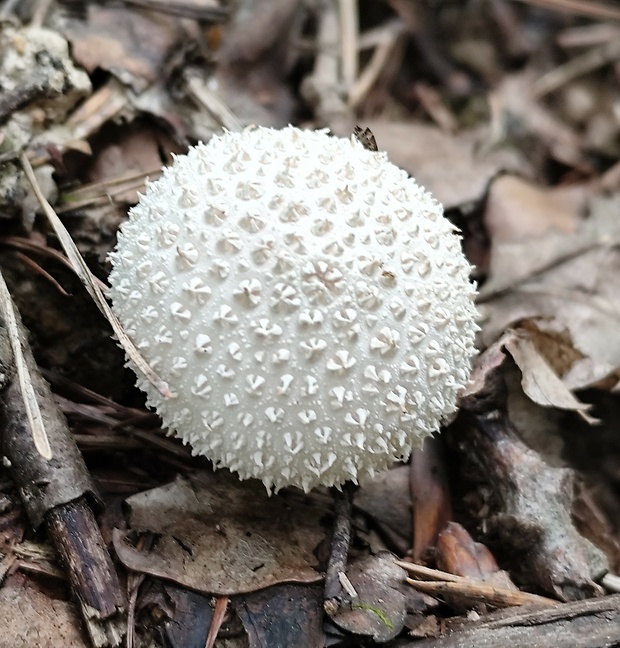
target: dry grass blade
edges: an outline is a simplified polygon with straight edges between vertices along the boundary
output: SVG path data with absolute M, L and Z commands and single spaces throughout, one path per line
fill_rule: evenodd
M 34 175 L 32 167 L 25 153 L 20 156 L 21 164 L 37 198 L 45 214 L 53 228 L 75 272 L 101 311 L 108 320 L 126 354 L 152 385 L 166 398 L 171 396 L 168 385 L 157 375 L 140 354 L 121 326 L 106 300 L 103 293 L 57 214 L 42 193 Z
M 5 323 L 13 354 L 17 374 L 27 416 L 36 449 L 42 457 L 48 461 L 52 459 L 52 452 L 47 435 L 35 391 L 32 384 L 23 351 L 17 319 L 13 302 L 3 276 L 0 271 L 0 307 Z

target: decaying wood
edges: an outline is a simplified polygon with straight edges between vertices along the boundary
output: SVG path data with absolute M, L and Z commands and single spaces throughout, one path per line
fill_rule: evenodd
M 409 641 L 396 644 L 401 648 L 483 648 L 533 648 L 603 648 L 620 645 L 620 594 L 564 604 L 541 610 L 527 610 L 523 608 L 513 608 L 486 615 L 474 624 L 469 620 L 449 625 L 449 633 L 439 639 L 427 639 L 413 643 Z
M 120 645 L 124 627 L 122 613 L 124 606 L 123 591 L 87 500 L 99 505 L 95 487 L 59 408 L 53 398 L 48 385 L 39 372 L 27 342 L 27 336 L 15 308 L 24 359 L 39 406 L 52 452 L 52 459 L 48 461 L 36 450 L 28 422 L 21 390 L 17 380 L 12 380 L 2 395 L 3 422 L 2 451 L 9 463 L 11 474 L 16 484 L 25 509 L 33 526 L 38 529 L 45 522 L 51 538 L 66 568 L 74 592 L 79 602 L 91 641 L 96 647 Z M 11 366 L 12 358 L 0 358 L 0 366 Z M 0 328 L 0 338 L 6 337 L 6 328 Z M 0 352 L 9 346 L 0 344 Z
M 509 554 L 513 572 L 521 582 L 565 601 L 600 595 L 603 591 L 596 582 L 607 570 L 607 562 L 603 553 L 578 533 L 572 522 L 571 512 L 574 495 L 574 472 L 566 468 L 555 468 L 547 465 L 537 453 L 531 450 L 517 437 L 506 414 L 506 391 L 499 371 L 503 355 L 496 345 L 483 354 L 471 379 L 479 391 L 464 398 L 463 408 L 469 412 L 467 430 L 459 430 L 458 443 L 468 465 L 468 477 L 482 485 L 480 492 L 483 502 L 486 542 L 492 546 L 498 539 L 505 555 Z
M 36 100 L 46 96 L 47 90 L 45 83 L 46 79 L 42 77 L 41 79 L 33 80 L 15 88 L 13 91 L 4 93 L 0 98 L 0 124 L 7 119 L 15 112 Z
M 123 614 L 125 603 L 120 583 L 102 538 L 92 511 L 83 497 L 64 506 L 59 506 L 49 511 L 46 516 L 47 529 L 70 579 L 74 592 L 78 598 L 92 642 L 95 646 L 115 646 L 120 644 L 124 631 Z

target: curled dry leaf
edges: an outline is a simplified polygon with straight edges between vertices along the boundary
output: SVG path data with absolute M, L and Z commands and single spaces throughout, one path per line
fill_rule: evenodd
M 438 568 L 447 572 L 507 589 L 517 589 L 506 572 L 500 569 L 495 560 L 494 556 L 484 544 L 475 542 L 463 526 L 455 522 L 450 522 L 438 537 L 436 561 Z
M 525 393 L 535 402 L 544 406 L 576 411 L 586 420 L 591 423 L 597 423 L 596 419 L 587 414 L 590 405 L 581 402 L 572 394 L 545 359 L 539 352 L 529 338 L 527 333 L 523 331 L 519 333 L 512 331 L 505 335 L 503 339 L 505 348 L 512 356 L 522 373 L 522 385 Z
M 496 340 L 502 332 L 512 325 L 525 319 L 544 323 L 546 329 L 567 334 L 581 358 L 579 370 L 571 376 L 571 386 L 584 388 L 620 366 L 620 284 L 617 280 L 620 270 L 620 221 L 617 217 L 620 199 L 616 197 L 605 199 L 598 198 L 592 201 L 589 216 L 573 234 L 551 230 L 540 236 L 502 243 L 493 243 L 490 277 L 482 289 L 479 300 L 481 313 L 484 320 L 482 339 L 487 345 Z

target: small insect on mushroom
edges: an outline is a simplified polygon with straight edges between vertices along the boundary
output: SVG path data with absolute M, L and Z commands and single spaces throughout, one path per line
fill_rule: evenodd
M 257 128 L 220 135 L 180 156 L 146 192 L 120 230 L 110 278 L 113 308 L 138 348 L 175 394 L 165 399 L 143 378 L 137 378 L 150 404 L 161 416 L 166 427 L 200 454 L 246 478 L 259 478 L 271 491 L 293 484 L 307 491 L 320 484 L 329 486 L 364 480 L 407 456 L 455 410 L 457 394 L 468 380 L 476 330 L 475 291 L 456 229 L 443 217 L 441 205 L 381 153 L 368 150 L 358 141 L 290 127 L 280 130 Z
M 354 135 L 363 146 L 367 149 L 371 151 L 378 151 L 378 147 L 373 132 L 368 128 L 364 129 L 357 124 L 354 128 Z

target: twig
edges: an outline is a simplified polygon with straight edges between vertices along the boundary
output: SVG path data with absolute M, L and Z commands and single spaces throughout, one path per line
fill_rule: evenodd
M 339 0 L 340 11 L 341 45 L 342 75 L 345 87 L 347 91 L 352 88 L 357 78 L 358 70 L 359 34 L 358 8 L 358 4 L 357 0 Z
M 324 125 L 329 125 L 348 116 L 348 110 L 343 97 L 343 85 L 338 54 L 339 48 L 340 29 L 338 12 L 334 0 L 322 0 L 319 4 L 317 15 L 319 22 L 317 38 L 317 53 L 312 74 L 305 79 L 302 85 L 301 90 L 304 97 L 315 109 L 318 122 Z
M 85 500 L 81 499 L 50 510 L 46 516 L 47 529 L 66 569 L 73 589 L 79 599 L 89 635 L 94 646 L 119 646 L 124 626 L 121 620 L 124 607 L 124 600 L 119 580 L 92 512 Z
M 35 530 L 45 523 L 51 538 L 66 568 L 74 592 L 78 600 L 87 630 L 94 647 L 119 645 L 123 624 L 122 613 L 124 602 L 118 579 L 93 515 L 86 501 L 86 495 L 98 504 L 94 485 L 64 418 L 34 360 L 18 312 L 14 316 L 24 364 L 50 447 L 50 460 L 45 460 L 37 451 L 32 437 L 22 389 L 17 380 L 11 380 L 3 395 L 3 412 L 5 420 L 0 451 L 6 458 L 27 514 Z M 4 351 L 6 332 L 0 328 L 0 364 L 5 365 Z
M 237 117 L 218 94 L 208 87 L 196 73 L 189 70 L 184 73 L 184 77 L 186 84 L 188 90 L 193 99 L 207 110 L 219 126 L 232 131 L 242 131 L 243 125 Z
M 43 77 L 40 81 L 34 80 L 19 86 L 12 90 L 1 94 L 0 97 L 0 124 L 7 119 L 15 112 L 26 106 L 32 102 L 42 97 L 46 96 L 48 89 L 45 84 L 45 80 Z
M 378 44 L 374 51 L 370 60 L 363 70 L 356 82 L 350 89 L 348 97 L 348 106 L 353 109 L 360 105 L 381 74 L 392 54 L 398 41 L 400 34 L 400 30 L 388 29 L 385 33 L 383 38 Z
M 620 59 L 620 39 L 614 39 L 581 55 L 576 57 L 564 64 L 545 74 L 534 83 L 532 89 L 534 97 L 540 98 L 558 89 L 576 78 Z
M 601 579 L 600 584 L 607 590 L 611 592 L 618 593 L 620 592 L 620 577 L 614 574 L 608 573 Z
M 324 598 L 324 608 L 328 615 L 334 616 L 344 607 L 351 603 L 351 594 L 346 587 L 346 570 L 349 546 L 351 539 L 351 523 L 353 496 L 357 486 L 350 482 L 346 482 L 343 486 L 341 491 L 334 489 L 334 523 L 329 562 L 326 571 Z
M 550 9 L 583 16 L 604 19 L 620 20 L 620 10 L 614 8 L 610 5 L 599 3 L 592 0 L 519 0 L 520 2 L 544 7 Z
M 44 23 L 51 7 L 53 3 L 53 0 L 38 0 L 35 6 L 30 23 L 31 26 L 37 27 L 41 27 Z
M 63 297 L 69 297 L 70 295 L 54 277 L 35 261 L 21 252 L 15 252 L 15 256 L 25 265 L 41 276 L 53 286 Z
M 408 583 L 420 591 L 433 595 L 457 595 L 461 598 L 484 603 L 499 607 L 521 605 L 558 605 L 558 601 L 553 599 L 515 590 L 494 586 L 487 583 L 475 581 L 471 579 L 404 561 L 396 561 L 396 564 L 415 577 L 406 579 Z
M 3 20 L 9 16 L 13 11 L 16 7 L 20 0 L 5 0 L 1 9 L 0 10 L 0 19 Z
M 193 2 L 180 2 L 176 0 L 120 0 L 122 4 L 132 7 L 154 11 L 170 15 L 202 21 L 214 22 L 221 21 L 227 18 L 229 14 L 229 10 L 225 7 L 209 6 L 202 7 Z
M 216 600 L 212 618 L 205 644 L 205 648 L 213 648 L 220 629 L 223 623 L 230 599 L 229 596 L 218 596 Z
M 57 261 L 73 272 L 74 268 L 67 258 L 58 251 L 52 248 L 37 243 L 27 238 L 15 236 L 0 236 L 0 245 L 4 245 L 11 248 L 26 250 L 53 260 Z M 104 294 L 108 291 L 108 286 L 96 277 L 94 279 Z M 53 283 L 56 283 L 56 279 L 50 278 Z M 39 268 L 38 272 L 46 272 Z M 22 260 L 26 261 L 26 258 L 22 257 Z

